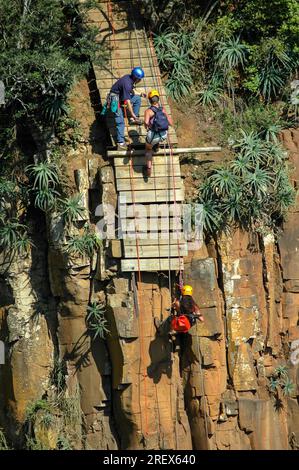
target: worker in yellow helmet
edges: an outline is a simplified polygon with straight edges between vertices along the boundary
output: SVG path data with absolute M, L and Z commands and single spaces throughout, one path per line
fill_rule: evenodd
M 154 320 L 155 325 L 159 334 L 163 334 L 171 332 L 182 333 L 187 333 L 191 327 L 195 324 L 197 320 L 204 322 L 203 316 L 198 306 L 195 302 L 192 296 L 193 294 L 193 290 L 192 286 L 188 285 L 184 285 L 181 290 L 181 294 L 180 298 L 175 299 L 172 305 L 174 311 L 165 321 L 161 322 L 156 317 Z
M 148 99 L 150 103 L 150 107 L 145 111 L 144 118 L 144 125 L 147 131 L 146 140 L 146 164 L 144 168 L 144 174 L 147 178 L 151 175 L 152 161 L 152 150 L 157 151 L 160 142 L 166 141 L 169 126 L 172 126 L 173 124 L 171 117 L 167 114 L 165 110 L 160 104 L 160 95 L 157 89 L 152 89 L 148 94 Z
M 188 285 L 183 285 L 181 291 L 181 295 L 180 299 L 176 299 L 173 303 L 173 307 L 178 314 L 185 315 L 189 318 L 191 325 L 195 324 L 197 318 L 202 322 L 204 321 L 203 315 L 202 315 L 198 306 L 193 298 L 193 290 L 192 286 Z

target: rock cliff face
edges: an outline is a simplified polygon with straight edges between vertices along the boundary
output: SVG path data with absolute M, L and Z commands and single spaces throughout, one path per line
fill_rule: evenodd
M 205 317 L 205 323 L 193 327 L 189 334 L 174 342 L 156 334 L 153 317 L 166 318 L 170 304 L 169 280 L 162 274 L 142 274 L 138 287 L 139 310 L 135 307 L 131 276 L 121 274 L 107 242 L 94 259 L 66 256 L 63 223 L 53 214 L 32 226 L 35 246 L 30 255 L 11 262 L 1 259 L 0 284 L 0 338 L 6 342 L 6 364 L 0 366 L 0 426 L 13 446 L 24 447 L 25 414 L 29 404 L 52 396 L 53 386 L 50 378 L 57 358 L 64 362 L 68 397 L 77 395 L 80 411 L 78 415 L 76 448 L 97 449 L 294 449 L 299 447 L 298 367 L 299 355 L 295 345 L 299 338 L 299 248 L 298 244 L 299 214 L 294 208 L 278 242 L 269 235 L 263 238 L 236 231 L 231 237 L 207 241 L 199 250 L 191 252 L 185 262 L 185 281 L 193 285 L 195 297 Z M 92 84 L 82 82 L 78 88 L 75 106 L 84 119 L 81 123 L 85 137 L 76 149 L 66 153 L 66 176 L 70 185 L 83 194 L 86 207 L 85 219 L 96 223 L 95 209 L 100 202 L 116 205 L 113 170 L 111 163 L 102 159 L 103 150 L 100 143 L 104 139 L 88 100 L 88 92 L 93 93 Z M 105 340 L 98 338 L 93 340 L 86 323 L 87 308 L 91 301 L 105 303 L 109 333 Z M 299 130 L 283 132 L 282 138 L 294 165 L 294 185 L 298 182 Z M 46 437 L 36 419 L 35 436 L 48 448 L 56 447 L 58 439 Z M 269 387 L 277 374 L 294 383 L 287 394 L 284 386 Z

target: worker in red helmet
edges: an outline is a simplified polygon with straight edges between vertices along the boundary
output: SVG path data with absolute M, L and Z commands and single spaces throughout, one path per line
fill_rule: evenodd
M 175 299 L 172 305 L 174 311 L 165 321 L 161 322 L 159 319 L 155 318 L 154 321 L 157 330 L 160 334 L 164 334 L 168 333 L 172 331 L 178 333 L 187 333 L 197 320 L 204 322 L 204 319 L 197 304 L 195 302 L 192 296 L 193 294 L 193 290 L 192 286 L 188 285 L 183 285 L 180 298 Z

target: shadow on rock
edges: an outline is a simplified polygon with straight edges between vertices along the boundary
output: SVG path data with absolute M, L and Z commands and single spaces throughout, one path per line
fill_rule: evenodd
M 151 362 L 147 369 L 148 376 L 153 379 L 154 383 L 158 383 L 160 381 L 162 374 L 166 374 L 169 379 L 172 375 L 172 359 L 171 355 L 173 348 L 173 344 L 171 340 L 168 335 L 162 336 L 156 335 L 155 339 L 150 343 L 149 351 Z

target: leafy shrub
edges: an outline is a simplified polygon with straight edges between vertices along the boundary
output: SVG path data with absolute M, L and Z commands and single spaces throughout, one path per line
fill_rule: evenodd
M 80 142 L 82 138 L 82 134 L 79 122 L 75 119 L 73 119 L 67 116 L 64 116 L 57 121 L 56 126 L 56 135 L 60 141 L 61 145 L 71 145 L 75 149 L 77 148 L 78 142 Z
M 276 142 L 278 139 L 278 135 L 282 129 L 289 126 L 289 123 L 281 118 L 279 110 L 272 104 L 264 105 L 257 103 L 248 105 L 237 114 L 233 113 L 228 109 L 225 109 L 221 114 L 220 120 L 222 121 L 223 129 L 223 140 L 226 144 L 227 141 L 236 139 L 242 130 L 247 134 L 252 133 L 262 139 Z

